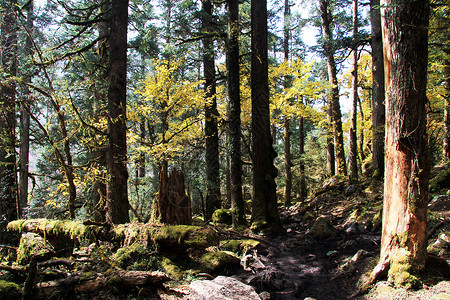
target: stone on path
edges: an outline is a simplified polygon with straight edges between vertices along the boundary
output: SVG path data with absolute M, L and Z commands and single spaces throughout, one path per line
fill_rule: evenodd
M 189 295 L 189 299 L 204 300 L 259 300 L 261 299 L 254 289 L 254 288 L 239 281 L 231 277 L 222 276 L 218 276 L 213 280 L 198 280 L 191 283 L 190 286 L 191 294 Z

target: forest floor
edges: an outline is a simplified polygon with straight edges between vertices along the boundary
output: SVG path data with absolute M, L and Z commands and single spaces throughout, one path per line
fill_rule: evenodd
M 364 294 L 360 293 L 359 288 L 377 262 L 381 238 L 381 221 L 380 212 L 382 204 L 381 182 L 367 182 L 356 184 L 349 184 L 343 181 L 336 180 L 326 183 L 308 202 L 295 205 L 283 211 L 282 215 L 286 233 L 281 235 L 262 237 L 248 236 L 260 240 L 261 244 L 256 256 L 260 263 L 251 272 L 241 271 L 234 275 L 243 282 L 253 286 L 257 292 L 270 292 L 270 299 L 349 299 L 450 299 L 450 270 L 444 261 L 450 262 L 449 250 L 450 210 L 450 195 L 434 194 L 429 207 L 429 245 L 436 245 L 446 239 L 445 245 L 438 249 L 429 247 L 430 261 L 422 278 L 422 287 L 414 289 L 394 288 L 387 280 L 378 282 Z

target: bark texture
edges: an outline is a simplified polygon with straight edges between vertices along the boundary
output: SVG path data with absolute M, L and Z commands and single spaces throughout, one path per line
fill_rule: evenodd
M 10 244 L 17 241 L 17 237 L 10 233 L 6 232 L 6 225 L 11 221 L 17 219 L 18 215 L 17 198 L 16 169 L 16 162 L 15 147 L 16 139 L 15 135 L 16 123 L 15 113 L 16 105 L 16 80 L 15 78 L 17 71 L 16 57 L 17 53 L 17 22 L 15 9 L 17 5 L 17 1 L 11 0 L 2 2 L 1 38 L 0 53 L 1 58 L 0 62 L 3 73 L 1 84 L 0 105 L 0 243 Z
M 218 126 L 217 124 L 218 116 L 216 97 L 215 68 L 213 42 L 212 38 L 207 36 L 203 38 L 203 62 L 205 81 L 205 131 L 206 143 L 205 147 L 206 169 L 206 213 L 205 220 L 209 220 L 215 210 L 221 208 L 220 193 L 220 176 Z M 212 31 L 212 11 L 213 5 L 211 0 L 202 0 L 202 28 L 205 35 L 210 35 Z
M 450 161 L 450 59 L 446 59 L 444 68 L 445 84 L 445 94 L 444 98 L 445 103 L 444 112 L 444 127 L 445 133 L 443 147 L 443 158 L 444 162 L 449 163 Z
M 277 205 L 275 176 L 277 176 L 277 170 L 273 163 L 276 153 L 273 148 L 270 130 L 269 96 L 268 75 L 268 56 L 267 11 L 267 0 L 251 0 L 251 26 L 252 30 L 251 43 L 251 48 L 252 52 L 251 59 L 252 121 L 251 127 L 252 133 L 253 188 L 252 215 L 252 221 L 256 227 L 268 227 L 273 230 L 279 230 L 281 226 Z
M 227 0 L 228 18 L 228 27 L 227 76 L 227 87 L 229 103 L 229 139 L 230 163 L 231 201 L 233 224 L 235 226 L 239 224 L 245 224 L 245 220 L 244 201 L 242 191 L 242 173 L 241 150 L 241 121 L 240 117 L 241 111 L 239 61 L 239 35 L 240 31 L 239 22 L 239 0 Z
M 116 0 L 112 2 L 111 10 L 109 43 L 110 47 L 109 70 L 108 111 L 108 136 L 107 169 L 109 174 L 107 196 L 107 221 L 116 224 L 126 223 L 129 222 L 129 207 L 127 186 L 128 174 L 126 163 L 127 159 L 126 130 L 126 82 L 127 54 L 127 33 L 128 11 L 128 0 Z
M 426 248 L 427 205 L 428 201 L 429 163 L 428 145 L 426 125 L 426 105 L 427 57 L 428 53 L 427 34 L 429 4 L 427 0 L 411 1 L 398 1 L 394 3 L 389 0 L 381 0 L 384 55 L 387 116 L 386 125 L 386 166 L 384 192 L 383 223 L 380 260 L 375 273 L 389 269 L 389 278 L 397 284 L 405 284 L 412 278 L 404 275 L 424 270 L 427 255 Z
M 379 179 L 384 176 L 384 154 L 385 132 L 385 108 L 384 99 L 385 101 L 384 78 L 383 48 L 381 24 L 380 7 L 379 9 L 380 0 L 371 0 L 371 19 L 372 37 L 371 41 L 372 53 L 372 75 L 373 79 L 372 88 L 372 136 L 372 152 L 373 176 Z

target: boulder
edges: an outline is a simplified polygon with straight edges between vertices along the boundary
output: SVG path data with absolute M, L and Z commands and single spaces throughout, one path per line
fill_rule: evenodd
M 190 284 L 190 292 L 191 290 L 190 298 L 200 300 L 261 300 L 261 299 L 254 289 L 254 288 L 241 282 L 236 279 L 229 277 L 222 276 L 218 276 L 213 280 L 199 280 L 195 281 Z

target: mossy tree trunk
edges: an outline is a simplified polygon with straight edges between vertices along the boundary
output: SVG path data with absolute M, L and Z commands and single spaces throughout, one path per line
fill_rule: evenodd
M 299 118 L 299 154 L 300 158 L 299 165 L 300 174 L 299 191 L 299 201 L 302 202 L 306 200 L 307 194 L 306 180 L 305 167 L 304 159 L 303 155 L 305 154 L 305 144 L 304 123 L 304 119 L 301 115 Z M 300 99 L 302 105 L 304 105 L 303 100 L 303 98 Z
M 242 190 L 241 134 L 241 121 L 240 117 L 241 111 L 239 61 L 239 35 L 240 31 L 239 22 L 239 0 L 227 0 L 228 20 L 228 37 L 227 60 L 227 87 L 229 103 L 229 134 L 230 166 L 231 192 L 231 201 L 233 225 L 245 224 L 245 219 L 244 202 Z
M 443 159 L 445 163 L 450 163 L 450 59 L 446 59 L 444 68 L 445 84 L 445 94 L 444 99 L 445 103 L 444 112 L 444 127 L 445 133 L 443 147 Z
M 215 210 L 221 208 L 220 191 L 220 179 L 219 148 L 218 128 L 217 121 L 219 115 L 217 109 L 215 75 L 215 69 L 213 41 L 210 36 L 212 32 L 212 14 L 213 4 L 211 0 L 202 0 L 202 29 L 205 36 L 202 40 L 203 42 L 203 62 L 205 81 L 205 133 L 206 183 L 206 213 L 205 220 L 209 220 Z
M 276 152 L 273 148 L 270 130 L 269 91 L 268 80 L 268 43 L 267 20 L 267 0 L 251 0 L 251 26 L 252 30 L 251 43 L 251 76 L 252 110 L 252 122 L 251 126 L 252 134 L 253 189 L 252 214 L 252 223 L 257 227 L 267 227 L 275 231 L 281 229 L 281 224 L 278 212 L 275 177 L 277 176 L 277 170 L 273 163 L 276 156 Z
M 16 139 L 15 135 L 16 123 L 15 113 L 16 105 L 16 80 L 17 66 L 16 62 L 17 48 L 17 26 L 16 11 L 17 1 L 11 0 L 2 2 L 1 39 L 0 67 L 5 74 L 1 74 L 7 78 L 1 82 L 0 87 L 1 91 L 0 98 L 0 243 L 14 243 L 17 238 L 13 234 L 6 232 L 6 225 L 11 221 L 17 219 L 18 215 L 18 209 L 16 201 L 17 197 L 16 170 L 16 158 L 15 151 Z
M 383 37 L 387 111 L 386 130 L 386 152 L 385 156 L 386 166 L 384 192 L 383 223 L 380 260 L 374 272 L 375 276 L 385 270 L 389 270 L 389 278 L 397 284 L 411 283 L 414 277 L 409 275 L 424 270 L 427 255 L 426 246 L 427 205 L 428 201 L 429 159 L 426 123 L 426 93 L 428 44 L 427 37 L 429 2 L 425 0 L 415 1 L 404 1 L 381 0 Z
M 384 101 L 385 97 L 384 82 L 383 50 L 380 9 L 380 0 L 371 0 L 370 4 L 372 36 L 371 40 L 372 54 L 372 75 L 373 79 L 372 88 L 372 151 L 373 177 L 380 179 L 384 177 L 384 154 L 385 132 L 385 106 Z

